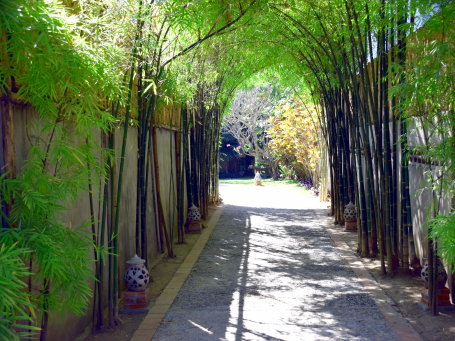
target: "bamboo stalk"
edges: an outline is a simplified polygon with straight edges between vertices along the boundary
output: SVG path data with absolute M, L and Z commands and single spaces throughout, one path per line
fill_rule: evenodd
M 183 191 L 182 193 L 183 185 L 183 170 L 181 166 L 181 150 L 182 146 L 181 139 L 181 132 L 177 131 L 174 133 L 175 155 L 175 161 L 176 173 L 178 177 L 177 186 L 177 212 L 178 216 L 177 219 L 178 239 L 178 243 L 180 244 L 184 243 L 183 215 Z
M 10 100 L 7 96 L 2 96 L 0 99 L 0 109 L 2 129 L 3 143 L 3 156 L 4 168 L 0 171 L 3 173 L 7 173 L 7 177 L 11 179 L 15 177 L 16 173 L 16 166 L 14 140 L 14 133 L 13 110 L 13 106 Z
M 161 193 L 160 177 L 158 156 L 157 147 L 156 129 L 154 126 L 153 131 L 153 162 L 155 170 L 156 191 L 157 197 L 158 210 L 159 226 L 165 241 L 167 249 L 168 257 L 171 258 L 175 257 L 173 252 L 172 241 L 170 240 L 165 221 L 162 204 Z
M 89 206 L 90 212 L 91 228 L 93 247 L 93 253 L 95 265 L 95 281 L 94 285 L 93 296 L 94 302 L 92 310 L 92 321 L 96 321 L 96 316 L 97 310 L 96 303 L 98 295 L 102 295 L 102 293 L 98 291 L 98 285 L 97 280 L 99 280 L 98 257 L 97 249 L 98 245 L 95 220 L 93 193 L 91 171 L 90 163 L 87 159 L 88 179 L 88 184 Z M 97 324 L 93 323 L 92 329 L 93 333 L 96 329 L 96 325 Z
M 118 268 L 118 238 L 120 211 L 120 201 L 122 192 L 123 176 L 125 160 L 126 148 L 130 116 L 133 83 L 134 77 L 135 61 L 133 60 L 130 74 L 128 96 L 123 127 L 123 133 L 119 168 L 118 179 L 117 183 L 115 185 L 115 181 L 111 181 L 112 199 L 113 208 L 112 206 L 113 226 L 110 234 L 112 251 L 113 255 L 110 259 L 111 260 L 110 265 L 110 280 L 112 288 L 110 295 L 110 316 L 109 325 L 112 326 L 121 323 L 118 314 L 119 283 Z M 115 166 L 111 167 L 115 172 Z
M 48 324 L 49 318 L 49 303 L 48 298 L 50 291 L 50 283 L 49 279 L 44 279 L 43 282 L 43 290 L 42 288 L 43 302 L 42 313 L 40 331 L 40 341 L 46 341 L 47 339 Z
M 100 330 L 104 328 L 104 319 L 103 315 L 104 305 L 104 300 L 103 296 L 104 292 L 104 258 L 101 254 L 97 266 L 98 271 L 97 278 L 98 297 L 97 304 L 97 318 L 95 324 L 96 330 Z M 108 182 L 108 178 L 106 175 L 103 185 L 103 192 L 102 215 L 101 224 L 98 237 L 99 246 L 104 247 L 105 245 L 104 239 L 106 231 L 108 203 L 109 199 Z
M 173 163 L 175 164 L 175 158 L 174 160 L 175 152 L 175 148 L 171 147 L 175 138 L 174 134 L 171 131 L 169 134 L 169 143 L 170 149 L 169 147 L 170 165 L 171 165 L 170 170 L 170 176 L 169 191 L 168 204 L 168 208 L 175 207 L 177 203 L 176 196 L 176 190 L 175 185 L 177 174 L 174 174 L 174 170 Z M 169 209 L 169 239 L 172 244 L 174 240 L 175 220 L 175 210 Z

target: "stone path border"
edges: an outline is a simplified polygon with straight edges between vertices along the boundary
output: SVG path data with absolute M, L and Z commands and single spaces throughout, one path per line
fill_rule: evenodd
M 151 341 L 166 314 L 194 266 L 211 235 L 224 209 L 224 206 L 218 206 L 212 212 L 207 222 L 204 224 L 206 228 L 202 232 L 200 236 L 187 256 L 176 272 L 171 280 L 157 299 L 149 307 L 149 311 L 129 341 Z
M 363 263 L 346 242 L 341 239 L 338 235 L 334 233 L 328 225 L 326 228 L 329 233 L 331 238 L 339 250 L 342 257 L 358 277 L 361 284 L 374 300 L 380 311 L 398 338 L 402 341 L 423 341 L 420 335 L 402 315 L 393 308 L 394 303 L 382 290 L 365 267 Z

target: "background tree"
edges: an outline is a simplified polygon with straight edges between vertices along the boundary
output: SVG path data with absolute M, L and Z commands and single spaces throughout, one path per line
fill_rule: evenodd
M 223 124 L 223 132 L 228 133 L 236 138 L 241 148 L 238 149 L 239 153 L 251 156 L 255 158 L 255 168 L 265 167 L 275 180 L 279 175 L 277 166 L 269 146 L 269 136 L 267 131 L 270 127 L 270 118 L 272 114 L 274 106 L 274 101 L 272 97 L 272 87 L 265 88 L 257 87 L 250 90 L 239 90 L 236 94 L 235 100 L 233 101 L 230 112 L 224 119 Z

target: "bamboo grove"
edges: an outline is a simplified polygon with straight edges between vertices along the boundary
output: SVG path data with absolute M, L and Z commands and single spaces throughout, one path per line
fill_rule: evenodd
M 322 107 L 321 122 L 329 159 L 331 177 L 332 211 L 336 223 L 342 224 L 344 206 L 350 202 L 356 203 L 360 225 L 358 232 L 358 252 L 363 257 L 380 257 L 382 272 L 395 275 L 400 267 L 407 271 L 412 267 L 421 267 L 416 255 L 412 224 L 408 166 L 411 148 L 407 140 L 409 123 L 416 118 L 412 115 L 413 105 L 408 98 L 430 94 L 409 93 L 404 90 L 414 62 L 418 64 L 422 55 L 416 54 L 416 45 L 429 43 L 421 38 L 440 39 L 433 48 L 445 49 L 445 45 L 453 36 L 453 7 L 447 6 L 416 32 L 416 4 L 397 1 L 360 2 L 347 0 L 334 3 L 312 3 L 290 12 L 286 7 L 272 6 L 287 26 L 279 33 L 294 43 L 294 56 L 312 76 L 310 83 L 315 100 Z M 433 191 L 434 202 L 432 210 L 435 217 L 441 212 L 437 201 L 441 199 L 442 189 L 450 191 L 445 182 L 454 180 L 450 170 L 450 159 L 427 154 L 420 161 L 430 165 L 443 165 L 440 175 L 441 180 Z M 453 128 L 453 97 L 447 101 L 439 97 L 439 103 L 426 103 L 419 114 L 421 120 L 447 122 Z M 436 314 L 435 280 L 438 254 L 434 242 L 429 237 L 427 246 L 430 275 L 431 309 Z M 440 131 L 435 131 L 435 124 L 423 128 L 431 134 L 440 136 L 444 144 L 454 139 Z M 453 93 L 453 79 L 444 85 L 447 94 Z M 435 76 L 440 70 L 431 69 L 421 78 Z M 447 53 L 441 63 L 451 63 Z M 424 7 L 432 4 L 417 4 Z M 306 21 L 300 20 L 305 15 Z
M 310 94 L 314 106 L 319 108 L 319 119 L 330 170 L 332 210 L 336 223 L 343 223 L 343 208 L 349 201 L 356 204 L 359 219 L 358 250 L 362 257 L 380 257 L 384 274 L 418 267 L 411 213 L 409 159 L 416 158 L 428 166 L 433 202 L 431 215 L 436 218 L 442 212 L 441 198 L 453 196 L 453 90 L 453 35 L 454 7 L 450 2 L 389 0 L 275 1 L 256 0 L 220 1 L 2 0 L 0 6 L 1 179 L 2 229 L 0 233 L 0 274 L 14 273 L 5 284 L 0 284 L 0 335 L 11 341 L 37 332 L 45 341 L 50 316 L 61 309 L 84 315 L 91 305 L 93 332 L 118 325 L 121 287 L 119 251 L 123 246 L 121 216 L 133 216 L 135 253 L 150 262 L 150 240 L 156 240 L 158 252 L 174 258 L 174 243 L 185 243 L 185 210 L 194 203 L 206 218 L 211 204 L 218 203 L 218 151 L 222 118 L 230 108 L 236 90 L 270 80 L 281 86 Z M 27 148 L 25 161 L 16 161 L 13 127 L 17 113 L 25 117 Z M 79 200 L 87 200 L 90 214 L 79 228 L 67 224 L 64 210 Z M 432 295 L 432 313 L 436 313 L 434 276 L 439 255 L 437 233 L 427 243 Z M 131 184 L 126 184 L 128 154 L 134 154 L 135 212 L 126 212 L 124 200 Z M 161 165 L 159 135 L 162 127 L 170 131 L 168 145 L 173 147 L 168 157 L 175 166 L 168 169 Z M 427 143 L 417 148 L 408 141 L 410 126 L 422 125 Z M 162 188 L 162 180 L 171 173 L 169 188 Z M 165 210 L 165 206 L 176 205 L 175 215 Z
M 41 341 L 46 339 L 50 313 L 59 309 L 67 309 L 79 314 L 85 313 L 89 298 L 93 295 L 93 331 L 119 325 L 119 302 L 121 286 L 119 256 L 122 206 L 127 147 L 132 131 L 137 132 L 137 157 L 135 231 L 135 252 L 148 261 L 150 233 L 156 233 L 159 250 L 174 258 L 173 243 L 184 243 L 184 205 L 199 205 L 203 217 L 207 216 L 209 204 L 218 202 L 217 181 L 217 150 L 221 118 L 220 97 L 222 79 L 192 72 L 179 78 L 179 72 L 190 65 L 191 59 L 183 59 L 204 42 L 228 29 L 250 13 L 255 5 L 254 1 L 230 8 L 222 4 L 187 7 L 185 2 L 156 4 L 139 0 L 123 4 L 98 1 L 69 2 L 65 5 L 44 1 L 7 1 L 1 3 L 1 62 L 3 159 L 2 168 L 2 200 L 3 220 L 1 257 L 11 260 L 2 264 L 2 273 L 12 266 L 18 267 L 17 276 L 4 285 L 10 289 L 28 287 L 23 294 L 1 289 L 1 305 L 0 334 L 9 340 L 27 336 L 27 332 L 16 332 L 16 328 L 28 329 L 32 334 L 39 331 Z M 14 156 L 14 137 L 8 129 L 12 124 L 14 113 L 29 104 L 38 111 L 36 142 L 32 141 L 25 165 L 16 171 Z M 173 131 L 171 158 L 175 164 L 171 185 L 178 214 L 165 217 L 160 177 L 169 169 L 162 169 L 158 159 L 157 129 L 164 125 Z M 85 190 L 90 207 L 89 234 L 83 229 L 65 228 L 62 204 L 71 205 Z M 165 119 L 160 118 L 157 109 L 172 103 L 175 110 Z M 209 67 L 216 59 L 212 52 L 196 61 Z M 94 285 L 89 284 L 92 276 L 91 259 L 86 251 L 91 248 L 95 266 Z M 156 232 L 146 228 L 152 219 L 156 219 Z M 53 234 L 53 241 L 47 239 L 49 234 Z M 146 207 L 153 207 L 153 212 L 148 212 Z

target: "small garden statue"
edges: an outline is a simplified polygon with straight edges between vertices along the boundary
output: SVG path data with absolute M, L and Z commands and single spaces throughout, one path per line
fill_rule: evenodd
M 262 178 L 259 172 L 260 171 L 256 171 L 255 178 L 254 176 L 255 185 L 258 186 L 262 186 Z

